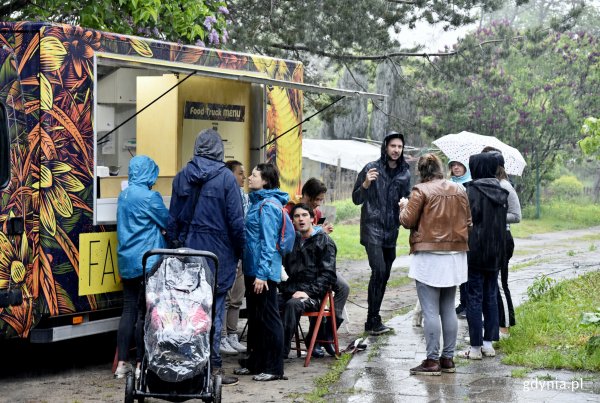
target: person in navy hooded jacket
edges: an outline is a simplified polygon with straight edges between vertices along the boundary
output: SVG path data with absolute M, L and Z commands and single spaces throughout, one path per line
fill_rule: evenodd
M 117 215 L 118 261 L 119 273 L 123 287 L 123 312 L 120 320 L 117 338 L 118 348 L 118 365 L 114 376 L 121 379 L 130 370 L 126 364 L 131 337 L 135 329 L 135 338 L 137 349 L 137 363 L 136 376 L 139 376 L 139 366 L 142 360 L 144 351 L 143 344 L 143 325 L 140 314 L 143 308 L 142 287 L 142 256 L 147 250 L 166 247 L 166 242 L 162 233 L 167 226 L 168 211 L 164 204 L 162 197 L 158 192 L 150 190 L 158 178 L 159 169 L 155 162 L 149 157 L 141 155 L 132 158 L 129 164 L 128 187 L 120 193 L 118 200 Z M 148 259 L 147 268 L 151 267 L 159 258 L 155 256 Z
M 194 148 L 194 155 L 184 168 L 174 177 L 167 232 L 170 240 L 191 249 L 210 251 L 217 256 L 219 262 L 217 280 L 216 309 L 213 324 L 215 329 L 212 347 L 211 361 L 214 372 L 222 373 L 222 360 L 220 354 L 220 336 L 224 320 L 226 296 L 235 279 L 238 261 L 242 256 L 245 240 L 244 215 L 239 186 L 233 174 L 223 163 L 224 149 L 222 140 L 217 130 L 205 129 L 198 134 Z M 229 376 L 222 376 L 223 385 L 232 385 L 237 383 L 237 378 Z M 208 262 L 214 274 L 213 262 Z M 190 213 L 188 217 L 184 214 L 186 211 Z

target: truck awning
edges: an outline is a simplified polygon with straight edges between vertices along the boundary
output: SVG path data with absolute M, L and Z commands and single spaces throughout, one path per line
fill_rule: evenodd
M 101 59 L 101 64 L 118 67 L 126 65 L 130 67 L 138 65 L 139 67 L 151 65 L 159 69 L 163 69 L 168 72 L 179 72 L 187 74 L 194 71 L 196 75 L 233 80 L 250 83 L 283 87 L 296 89 L 302 91 L 349 97 L 355 97 L 364 98 L 381 101 L 385 99 L 386 95 L 359 91 L 314 85 L 270 78 L 261 73 L 244 71 L 230 70 L 194 65 L 186 63 L 144 58 L 136 56 L 98 52 L 94 54 L 96 62 Z

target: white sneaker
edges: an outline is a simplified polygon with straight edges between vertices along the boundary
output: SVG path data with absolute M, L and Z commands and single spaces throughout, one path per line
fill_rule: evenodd
M 238 339 L 238 335 L 235 333 L 231 334 L 230 333 L 227 337 L 228 344 L 234 349 L 238 352 L 243 353 L 247 352 L 247 347 L 240 343 Z
M 229 343 L 227 337 L 221 337 L 220 342 L 220 353 L 224 355 L 234 355 L 238 354 L 238 351 L 233 348 Z
M 131 368 L 129 365 L 125 364 L 123 365 L 118 366 L 114 374 L 114 378 L 120 379 L 124 378 L 127 374 L 127 373 L 131 372 Z
M 487 348 L 483 347 L 482 347 L 481 351 L 483 356 L 486 357 L 495 357 L 496 355 L 495 349 L 492 347 Z

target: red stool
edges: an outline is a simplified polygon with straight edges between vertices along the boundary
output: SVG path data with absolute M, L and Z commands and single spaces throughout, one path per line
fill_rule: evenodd
M 304 312 L 301 316 L 312 317 L 316 317 L 316 321 L 305 359 L 304 367 L 308 367 L 311 359 L 315 343 L 318 342 L 322 344 L 333 344 L 334 346 L 336 357 L 339 356 L 339 348 L 337 332 L 337 327 L 335 315 L 333 295 L 332 291 L 330 289 L 324 297 L 318 312 Z M 326 322 L 332 326 L 332 330 L 333 340 L 317 340 L 318 333 L 323 319 L 325 317 L 331 318 Z M 295 337 L 297 356 L 300 357 L 302 349 L 300 344 L 301 338 L 298 329 L 296 329 Z M 300 324 L 298 327 L 304 337 Z

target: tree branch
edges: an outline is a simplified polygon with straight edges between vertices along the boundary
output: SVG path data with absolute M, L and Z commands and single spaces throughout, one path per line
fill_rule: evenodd
M 402 4 L 407 5 L 415 5 L 416 3 L 415 1 L 411 1 L 395 0 L 387 0 L 387 2 L 392 3 Z
M 445 53 L 431 53 L 399 52 L 395 52 L 379 55 L 365 56 L 361 56 L 345 54 L 337 54 L 320 50 L 312 49 L 303 45 L 270 44 L 269 47 L 291 51 L 304 51 L 313 54 L 337 60 L 352 61 L 371 60 L 369 61 L 383 60 L 395 57 L 425 57 L 425 58 L 433 56 L 452 56 L 458 53 L 458 51 L 454 51 Z

